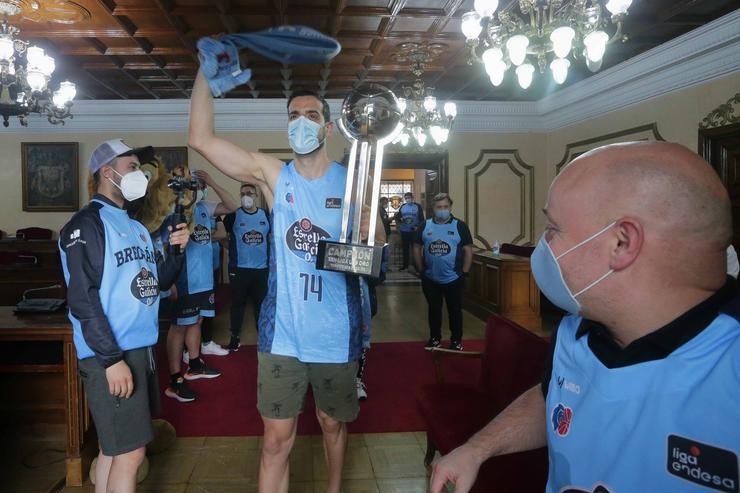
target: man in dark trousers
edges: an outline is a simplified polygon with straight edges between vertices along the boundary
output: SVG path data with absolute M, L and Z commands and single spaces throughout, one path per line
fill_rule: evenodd
M 404 193 L 404 204 L 402 204 L 395 216 L 395 220 L 401 234 L 403 256 L 401 270 L 407 269 L 409 265 L 410 250 L 415 240 L 416 235 L 420 226 L 424 223 L 425 218 L 422 206 L 418 203 L 414 202 L 414 195 L 410 192 Z
M 439 193 L 433 199 L 433 209 L 434 217 L 427 220 L 419 230 L 414 251 L 416 267 L 421 276 L 423 292 L 428 303 L 428 313 L 430 332 L 430 338 L 425 347 L 429 349 L 440 346 L 441 341 L 442 298 L 447 306 L 451 334 L 450 349 L 462 351 L 462 296 L 464 288 L 464 278 L 469 272 L 472 262 L 472 239 L 468 226 L 451 214 L 452 200 L 447 193 Z
M 93 152 L 88 165 L 97 192 L 90 203 L 73 216 L 60 232 L 59 246 L 68 292 L 69 317 L 72 323 L 75 347 L 79 361 L 79 370 L 97 433 L 100 449 L 95 472 L 98 491 L 135 492 L 136 473 L 145 456 L 145 445 L 153 439 L 151 416 L 158 413 L 159 399 L 153 352 L 158 336 L 159 289 L 168 289 L 175 280 L 183 263 L 183 255 L 168 255 L 166 259 L 155 249 L 148 231 L 142 224 L 128 217 L 123 204 L 144 197 L 148 180 L 139 167 L 141 162 L 150 162 L 153 147 L 132 149 L 118 138 L 101 143 Z M 189 233 L 185 224 L 177 224 L 177 231 L 169 233 L 169 244 L 184 247 L 188 243 Z
M 252 299 L 254 311 L 255 327 L 257 327 L 262 302 L 267 292 L 268 268 L 268 251 L 270 228 L 270 221 L 266 211 L 256 206 L 258 195 L 256 186 L 247 182 L 240 187 L 241 207 L 225 217 L 224 224 L 229 235 L 229 274 L 232 291 L 231 322 L 231 338 L 228 350 L 237 351 L 240 345 L 240 333 L 248 298 Z

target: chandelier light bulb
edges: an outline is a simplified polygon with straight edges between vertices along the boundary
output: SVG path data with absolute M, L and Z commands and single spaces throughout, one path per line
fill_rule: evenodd
M 594 61 L 590 60 L 586 55 L 586 63 L 587 67 L 591 72 L 595 72 L 599 71 L 602 65 L 603 59 L 604 58 L 597 60 L 599 61 Z
M 551 62 L 550 66 L 553 76 L 553 78 L 557 84 L 561 84 L 565 81 L 567 77 L 570 64 L 569 60 L 562 58 L 556 58 Z
M 9 62 L 13 56 L 14 52 L 14 45 L 12 40 L 8 37 L 0 37 L 0 61 Z
M 422 132 L 417 135 L 416 134 L 416 139 L 420 147 L 424 147 L 427 138 L 426 134 Z
M 430 132 L 433 139 L 438 146 L 442 143 L 442 129 L 439 125 L 434 125 L 430 127 Z
M 66 102 L 71 102 L 75 98 L 76 94 L 76 85 L 69 81 L 64 81 L 60 83 L 59 91 L 64 97 Z
M 444 104 L 444 112 L 446 117 L 452 119 L 456 118 L 457 112 L 456 104 L 451 101 L 449 101 Z
M 404 147 L 408 145 L 410 136 L 409 135 L 408 133 L 404 132 L 403 134 L 402 132 L 400 139 L 402 146 L 404 146 Z
M 535 69 L 532 64 L 527 63 L 521 65 L 517 67 L 516 72 L 519 84 L 522 89 L 526 89 L 530 86 L 533 79 L 533 74 Z
M 55 70 L 55 62 L 53 58 L 45 54 L 42 59 L 40 68 L 42 73 L 49 78 Z
M 632 2 L 631 0 L 610 0 L 606 3 L 606 7 L 613 16 L 618 16 L 626 14 Z
M 481 58 L 484 64 L 484 66 L 488 74 L 490 75 L 495 63 L 500 62 L 503 58 L 503 53 L 501 49 L 497 47 L 492 47 L 483 52 Z
M 39 69 L 43 62 L 43 58 L 45 55 L 43 49 L 36 46 L 30 46 L 26 51 L 26 56 L 29 70 Z
M 441 132 L 443 133 L 441 135 L 442 139 L 442 143 L 444 143 L 448 141 L 449 135 L 450 130 L 447 128 L 442 128 Z
M 488 71 L 488 76 L 491 80 L 491 84 L 497 87 L 501 85 L 504 80 L 504 75 L 506 75 L 506 63 L 502 60 L 498 60 L 500 61 L 495 62 L 489 73 Z
M 425 96 L 423 104 L 424 108 L 427 112 L 431 112 L 435 110 L 436 108 L 436 98 L 435 96 L 427 95 L 429 96 Z
M 477 13 L 482 17 L 491 17 L 496 10 L 498 6 L 498 0 L 474 0 L 474 8 Z
M 526 36 L 520 34 L 513 36 L 507 40 L 506 45 L 509 56 L 509 58 L 513 64 L 518 66 L 525 62 L 529 40 Z
M 29 71 L 27 74 L 27 82 L 33 92 L 37 92 L 41 91 L 46 87 L 47 79 L 43 73 L 39 71 L 35 70 L 36 71 Z
M 564 26 L 556 29 L 550 34 L 550 39 L 553 44 L 553 49 L 557 58 L 566 58 L 570 52 L 572 46 L 572 42 L 576 32 L 570 27 Z
M 463 13 L 461 27 L 463 33 L 468 41 L 474 40 L 478 38 L 479 34 L 481 33 L 482 27 L 480 23 L 481 17 L 476 11 L 471 11 L 464 14 Z
M 586 58 L 592 62 L 598 62 L 602 59 L 605 52 L 607 43 L 609 38 L 608 34 L 603 31 L 595 31 L 588 34 L 584 39 Z
M 407 106 L 407 103 L 405 98 L 397 98 L 399 112 L 403 114 L 406 110 Z

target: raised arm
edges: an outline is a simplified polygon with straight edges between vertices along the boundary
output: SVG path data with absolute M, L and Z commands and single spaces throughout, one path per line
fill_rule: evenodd
M 188 144 L 217 168 L 228 176 L 241 182 L 252 182 L 256 183 L 271 196 L 278 178 L 283 162 L 271 156 L 257 152 L 249 152 L 230 142 L 215 135 L 214 126 L 214 112 L 213 97 L 204 76 L 199 69 L 193 89 L 191 100 Z

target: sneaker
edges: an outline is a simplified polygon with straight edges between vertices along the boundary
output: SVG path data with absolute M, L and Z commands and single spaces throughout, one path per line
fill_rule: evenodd
M 363 401 L 367 399 L 367 393 L 365 385 L 360 378 L 356 378 L 356 387 L 358 400 Z
M 450 342 L 449 349 L 451 350 L 462 351 L 463 347 L 461 341 L 459 341 L 451 340 Z
M 240 344 L 240 338 L 237 336 L 232 335 L 230 341 L 229 345 L 227 346 L 227 350 L 235 352 L 239 350 Z
M 436 347 L 439 347 L 441 343 L 440 339 L 432 337 L 428 341 L 425 346 L 425 349 L 430 350 Z
M 201 354 L 220 356 L 224 356 L 229 354 L 229 350 L 224 348 L 212 341 L 208 341 L 210 342 L 201 345 Z
M 181 376 L 174 385 L 171 384 L 165 391 L 165 395 L 169 397 L 177 400 L 180 402 L 191 402 L 197 399 L 197 395 L 190 388 Z
M 187 350 L 184 350 L 183 353 L 182 360 L 184 364 L 189 364 L 189 354 Z
M 215 369 L 209 367 L 203 362 L 200 368 L 196 369 L 189 367 L 187 371 L 184 375 L 185 380 L 191 381 L 199 379 L 212 379 L 221 376 L 221 372 Z

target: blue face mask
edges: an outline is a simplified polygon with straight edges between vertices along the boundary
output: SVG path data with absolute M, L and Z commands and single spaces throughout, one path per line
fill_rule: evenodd
M 290 146 L 296 154 L 303 155 L 309 154 L 316 150 L 326 139 L 319 141 L 319 133 L 322 126 L 318 123 L 310 120 L 302 116 L 290 122 L 288 126 L 288 138 Z
M 446 209 L 439 209 L 441 210 L 436 210 L 434 211 L 435 217 L 436 219 L 444 221 L 449 219 L 450 215 L 451 215 L 450 210 Z
M 576 298 L 600 282 L 615 271 L 612 269 L 576 293 L 572 293 L 565 281 L 558 260 L 572 251 L 594 239 L 615 225 L 615 221 L 593 235 L 572 247 L 556 257 L 553 253 L 543 233 L 530 259 L 532 273 L 538 286 L 544 295 L 554 304 L 569 313 L 576 315 L 580 313 L 581 307 Z

